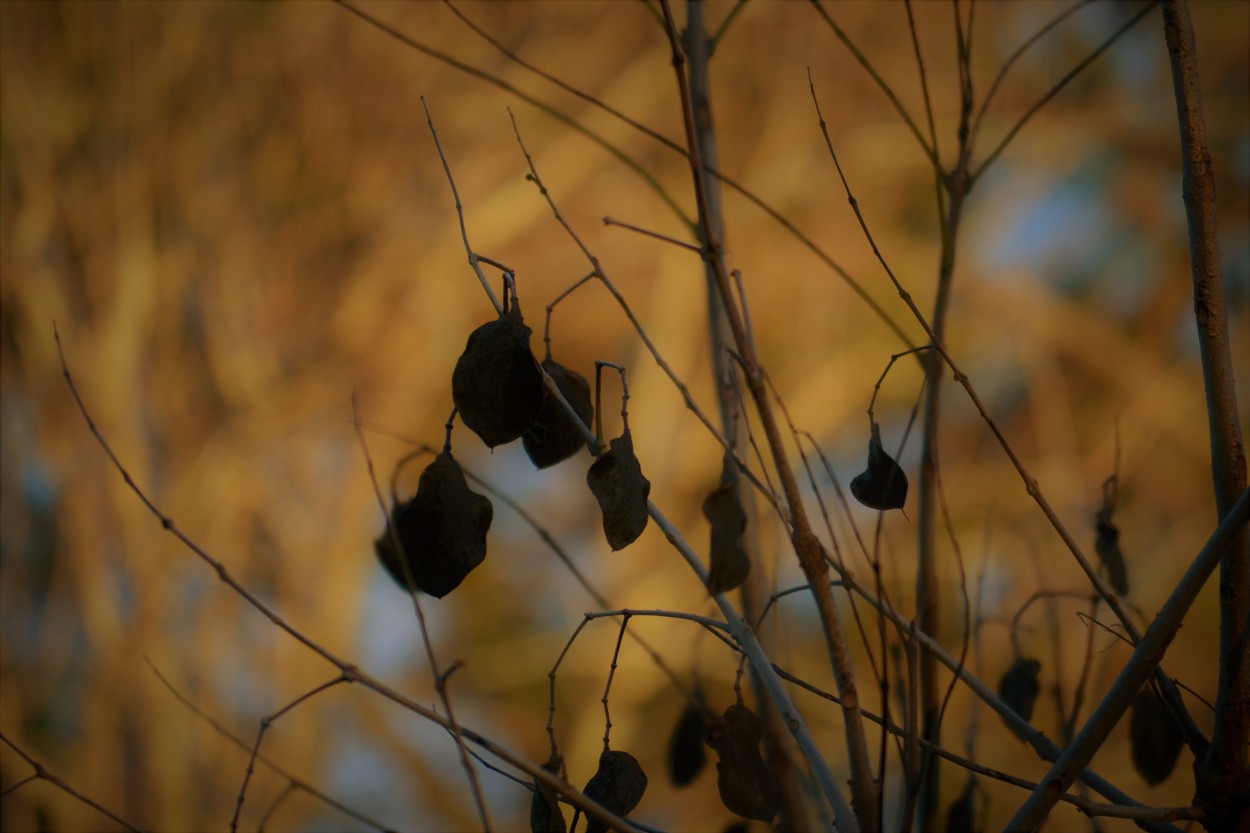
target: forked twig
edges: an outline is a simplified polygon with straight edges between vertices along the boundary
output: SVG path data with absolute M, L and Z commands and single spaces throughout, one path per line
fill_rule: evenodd
M 384 825 L 330 797 L 313 786 L 296 777 L 264 755 L 258 753 L 255 758 L 274 772 L 287 780 L 291 788 L 305 792 L 342 813 L 379 831 L 388 831 Z M 162 684 L 176 699 L 209 725 L 216 733 L 230 741 L 245 752 L 249 751 L 249 744 L 234 734 L 178 690 L 146 656 L 145 663 Z
M 252 746 L 245 774 L 236 799 L 234 812 L 229 826 L 233 833 L 238 830 L 238 823 L 244 802 L 246 792 L 252 776 L 262 741 L 269 728 L 277 719 L 317 694 L 338 684 L 351 681 L 345 675 L 341 675 L 302 694 L 275 712 L 262 718 L 255 742 Z M 288 791 L 292 788 L 288 784 Z M 264 825 L 263 819 L 260 826 Z M 266 813 L 266 819 L 270 813 Z
M 142 829 L 122 818 L 112 811 L 76 790 L 63 780 L 47 770 L 42 764 L 30 755 L 20 746 L 0 732 L 0 740 L 32 767 L 34 774 L 16 783 L 4 791 L 4 795 L 8 795 L 17 789 L 36 780 L 46 781 L 84 804 L 91 807 L 128 830 L 139 833 Z

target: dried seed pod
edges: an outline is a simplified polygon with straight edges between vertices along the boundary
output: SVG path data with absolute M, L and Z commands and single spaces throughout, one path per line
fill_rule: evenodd
M 713 594 L 726 592 L 740 586 L 745 580 L 750 570 L 750 561 L 742 545 L 742 539 L 747 523 L 747 517 L 741 506 L 734 482 L 724 482 L 707 496 L 702 507 L 704 515 L 711 525 L 710 562 L 708 584 L 709 591 Z
M 624 817 L 636 807 L 646 790 L 648 779 L 638 761 L 629 753 L 612 750 L 601 753 L 598 769 L 583 789 L 584 794 L 618 816 Z M 588 821 L 587 833 L 606 833 L 607 828 L 603 823 L 592 817 Z
M 535 781 L 530 810 L 530 823 L 531 833 L 566 833 L 567 828 L 555 792 L 541 781 Z M 543 769 L 555 775 L 559 774 L 563 761 L 558 755 L 554 755 L 542 765 Z
M 764 764 L 759 747 L 763 729 L 761 720 L 745 705 L 737 704 L 731 706 L 709 726 L 705 742 L 718 753 L 718 788 L 721 799 L 726 808 L 740 816 L 769 822 L 779 810 L 780 789 L 773 772 Z
M 1020 658 L 1013 663 L 1000 680 L 998 690 L 1000 698 L 1018 715 L 1026 721 L 1030 720 L 1036 699 L 1040 691 L 1038 676 L 1040 669 L 1040 661 L 1033 659 Z
M 1168 778 L 1177 763 L 1183 744 L 1183 737 L 1180 729 L 1169 710 L 1154 690 L 1147 686 L 1137 693 L 1131 705 L 1130 728 L 1130 749 L 1134 767 L 1150 786 L 1155 786 Z
M 464 351 L 457 361 L 452 378 L 452 396 L 462 422 L 473 431 L 491 448 L 518 438 L 532 426 L 540 411 L 543 399 L 542 379 L 529 345 L 531 330 L 523 321 L 519 306 L 515 305 L 495 320 L 482 325 L 470 334 Z
M 612 549 L 618 551 L 629 545 L 639 537 L 647 525 L 647 501 L 651 484 L 642 474 L 639 463 L 634 453 L 630 431 L 626 428 L 622 436 L 610 441 L 610 450 L 593 463 L 587 474 L 588 485 L 600 505 L 605 536 Z
M 1110 520 L 1110 512 L 1099 512 L 1096 521 L 1096 531 L 1095 548 L 1103 566 L 1107 571 L 1111 587 L 1120 597 L 1128 594 L 1128 579 L 1125 561 L 1119 545 L 1119 529 Z
M 535 421 L 523 435 L 523 445 L 531 461 L 540 469 L 554 465 L 570 457 L 585 446 L 581 431 L 562 406 L 544 387 L 542 405 Z M 591 425 L 594 411 L 591 401 L 589 384 L 581 375 L 547 358 L 541 366 L 553 380 L 561 393 L 588 429 Z
M 484 560 L 486 553 L 486 535 L 493 517 L 493 506 L 486 497 L 470 490 L 461 469 L 449 452 L 443 451 L 421 474 L 416 495 L 409 502 L 393 508 L 392 517 L 409 571 L 417 588 L 440 599 L 459 585 L 472 569 Z M 408 588 L 399 554 L 395 552 L 389 529 L 375 543 L 375 550 L 390 575 L 404 589 Z
M 883 510 L 902 508 L 905 503 L 908 485 L 906 475 L 896 461 L 886 453 L 881 442 L 879 426 L 873 421 L 870 438 L 867 469 L 852 479 L 850 486 L 853 496 L 862 504 L 872 509 Z
M 691 702 L 684 709 L 670 739 L 668 751 L 668 764 L 670 779 L 675 786 L 682 787 L 692 782 L 707 763 L 703 742 L 708 727 L 703 710 L 698 704 Z

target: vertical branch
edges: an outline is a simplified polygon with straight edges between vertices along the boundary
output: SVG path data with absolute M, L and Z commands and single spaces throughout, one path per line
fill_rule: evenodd
M 1237 406 L 1220 263 L 1214 177 L 1208 146 L 1197 64 L 1196 43 L 1187 4 L 1178 0 L 1166 0 L 1163 5 L 1164 31 L 1170 57 L 1181 138 L 1184 201 L 1188 223 L 1194 303 L 1207 404 L 1214 489 L 1218 516 L 1225 520 L 1247 483 L 1247 465 Z M 1208 829 L 1237 828 L 1239 812 L 1243 826 L 1250 817 L 1244 801 L 1237 810 L 1236 794 L 1250 779 L 1250 532 L 1244 529 L 1227 551 L 1220 565 L 1220 656 L 1215 725 L 1211 745 L 1197 767 L 1197 803 L 1206 807 L 1213 817 Z
M 938 433 L 943 360 L 936 349 L 926 355 L 920 475 L 918 490 L 916 601 L 916 620 L 921 631 L 935 636 L 939 633 L 940 607 L 937 577 L 936 532 L 938 517 Z M 944 344 L 948 306 L 955 264 L 957 239 L 964 201 L 970 182 L 968 175 L 969 146 L 969 122 L 972 105 L 971 83 L 964 34 L 956 2 L 955 25 L 958 44 L 961 114 L 958 132 L 958 156 L 953 171 L 946 176 L 938 163 L 933 166 L 938 182 L 939 205 L 943 189 L 949 197 L 945 213 L 940 215 L 941 246 L 936 297 L 930 320 L 934 344 Z M 940 744 L 940 686 L 935 658 L 927 652 L 920 657 L 919 675 L 921 738 L 935 746 Z M 918 817 L 922 830 L 934 829 L 940 796 L 938 759 L 928 756 L 928 765 L 920 774 Z
M 683 42 L 687 58 L 689 87 L 694 116 L 694 135 L 706 176 L 706 217 L 700 204 L 699 240 L 706 252 L 710 237 L 725 245 L 721 179 L 715 172 L 720 168 L 717 138 L 712 119 L 709 71 L 709 59 L 714 45 L 704 25 L 702 0 L 689 0 Z M 744 417 L 739 402 L 734 364 L 728 358 L 727 348 L 734 342 L 712 265 L 705 261 L 708 325 L 714 378 L 722 429 L 735 454 L 740 455 L 743 443 L 736 427 Z M 767 757 L 781 787 L 781 829 L 808 829 L 794 757 L 794 748 L 775 708 L 762 710 Z M 757 621 L 768 594 L 762 568 L 759 535 L 759 514 L 753 492 L 738 478 L 733 488 L 748 522 L 741 544 L 752 564 L 742 587 L 742 612 L 748 621 Z M 768 697 L 758 672 L 750 678 L 759 703 Z M 776 642 L 761 634 L 762 647 L 771 655 Z M 750 336 L 745 299 L 740 290 L 739 303 Z M 721 32 L 742 6 L 738 4 L 721 27 Z
M 769 400 L 763 372 L 733 298 L 733 290 L 719 241 L 704 221 L 703 228 L 707 241 L 704 256 L 712 268 L 737 350 L 743 362 L 745 380 L 770 449 L 793 523 L 791 541 L 819 611 L 834 678 L 841 694 L 855 816 L 851 817 L 835 796 L 830 795 L 838 829 L 878 829 L 876 791 L 852 662 L 845 636 L 840 625 L 829 582 L 829 569 L 824 548 L 813 530 Z M 668 1 L 661 0 L 682 107 L 694 190 L 702 218 L 709 216 L 705 178 L 695 133 L 693 108 L 684 67 L 685 61 Z

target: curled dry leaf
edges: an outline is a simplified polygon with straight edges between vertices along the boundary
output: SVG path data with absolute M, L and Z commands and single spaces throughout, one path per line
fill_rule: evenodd
M 530 810 L 530 825 L 531 833 L 566 833 L 567 827 L 555 793 L 541 781 L 535 781 Z M 563 760 L 556 754 L 541 766 L 545 770 L 554 775 L 559 775 Z
M 1183 744 L 1183 737 L 1180 729 L 1169 710 L 1152 688 L 1147 687 L 1139 691 L 1131 704 L 1130 723 L 1130 750 L 1134 767 L 1150 786 L 1155 786 L 1168 778 L 1177 763 Z
M 523 321 L 519 307 L 515 305 L 496 320 L 482 325 L 470 334 L 464 351 L 457 361 L 452 378 L 453 400 L 463 423 L 473 431 L 491 448 L 518 438 L 532 426 L 541 409 L 544 393 L 541 376 L 529 345 L 531 330 Z
M 678 787 L 686 786 L 694 780 L 706 764 L 706 754 L 704 748 L 704 739 L 708 725 L 702 708 L 692 701 L 686 705 L 671 736 L 668 751 L 668 766 L 670 778 L 673 784 Z
M 598 769 L 583 789 L 584 794 L 618 816 L 624 817 L 636 807 L 646 790 L 648 780 L 641 766 L 633 756 L 626 752 L 607 750 L 601 754 Z M 589 819 L 586 833 L 606 833 L 607 827 L 593 817 Z
M 610 441 L 610 450 L 593 463 L 587 474 L 588 485 L 600 505 L 605 536 L 612 549 L 617 551 L 629 545 L 641 535 L 648 522 L 647 503 L 651 483 L 642 475 L 639 463 L 634 453 L 630 431 L 626 429 L 622 436 Z
M 562 406 L 544 387 L 542 405 L 535 421 L 523 435 L 523 445 L 528 456 L 539 469 L 550 467 L 570 457 L 585 446 L 581 431 Z M 561 393 L 588 429 L 592 425 L 594 410 L 591 400 L 589 384 L 581 375 L 547 358 L 541 366 L 552 379 Z
M 1034 659 L 1019 658 L 1013 663 L 1000 680 L 998 690 L 1000 698 L 1018 715 L 1026 721 L 1030 720 L 1036 699 L 1041 690 L 1038 681 L 1040 662 Z
M 718 788 L 721 799 L 726 808 L 740 816 L 769 822 L 779 810 L 780 788 L 772 771 L 764 764 L 759 747 L 763 729 L 761 720 L 745 705 L 737 704 L 731 706 L 709 726 L 705 742 L 718 753 Z
M 409 501 L 393 508 L 392 518 L 402 549 L 402 556 L 417 588 L 439 599 L 458 586 L 469 573 L 484 560 L 486 553 L 486 538 L 493 516 L 493 506 L 487 498 L 469 489 L 462 470 L 449 453 L 444 450 L 421 474 L 416 495 Z M 401 556 L 396 551 L 388 528 L 375 543 L 375 551 L 390 575 L 402 588 L 409 589 Z
M 874 422 L 871 429 L 867 468 L 852 480 L 850 486 L 853 496 L 862 504 L 872 509 L 883 510 L 902 508 L 905 503 L 908 485 L 906 475 L 896 461 L 886 453 L 881 442 L 879 426 Z

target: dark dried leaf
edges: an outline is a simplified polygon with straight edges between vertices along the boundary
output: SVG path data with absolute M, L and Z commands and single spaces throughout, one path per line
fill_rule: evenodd
M 874 421 L 872 425 L 868 456 L 867 469 L 852 480 L 850 485 L 853 496 L 862 504 L 872 509 L 883 510 L 902 508 L 905 503 L 908 485 L 906 475 L 896 461 L 885 452 L 881 441 L 879 427 Z
M 975 781 L 970 781 L 960 797 L 949 806 L 947 813 L 945 830 L 949 833 L 975 833 Z
M 555 398 L 550 395 L 544 386 L 542 406 L 536 419 L 523 436 L 523 445 L 531 461 L 540 469 L 547 468 L 572 456 L 586 444 L 576 423 Z M 542 362 L 542 367 L 552 378 L 561 393 L 588 429 L 591 425 L 594 411 L 590 396 L 589 384 L 581 375 L 549 359 Z
M 1014 662 L 1000 680 L 998 690 L 1000 698 L 1018 715 L 1026 721 L 1030 720 L 1036 699 L 1040 691 L 1038 676 L 1040 669 L 1040 661 L 1022 658 Z
M 598 769 L 582 790 L 585 794 L 618 816 L 624 817 L 636 807 L 646 790 L 648 780 L 641 766 L 633 756 L 625 752 L 611 750 L 601 753 Z M 606 833 L 606 826 L 592 817 L 588 821 L 587 833 Z
M 712 594 L 727 592 L 741 585 L 745 580 L 750 570 L 750 560 L 742 545 L 742 539 L 747 523 L 747 518 L 740 503 L 737 490 L 733 481 L 722 484 L 708 495 L 703 504 L 703 513 L 711 525 L 710 562 L 708 588 Z
M 1168 778 L 1177 763 L 1183 744 L 1182 732 L 1169 710 L 1152 688 L 1147 687 L 1138 692 L 1131 705 L 1130 728 L 1130 748 L 1134 767 L 1150 786 L 1155 786 Z
M 487 498 L 469 489 L 462 470 L 448 452 L 442 452 L 421 474 L 416 495 L 408 502 L 393 508 L 392 517 L 412 578 L 418 589 L 440 599 L 459 585 L 470 571 L 484 560 L 486 553 L 486 538 L 493 516 L 493 507 Z M 390 575 L 402 588 L 408 589 L 400 556 L 395 551 L 388 528 L 375 543 L 375 551 Z
M 688 703 L 683 711 L 670 739 L 668 753 L 668 765 L 670 778 L 673 784 L 679 787 L 686 786 L 695 779 L 706 763 L 706 755 L 703 744 L 707 728 L 707 723 L 702 708 L 694 703 Z
M 731 706 L 709 726 L 705 742 L 718 753 L 718 788 L 722 802 L 727 809 L 743 817 L 769 822 L 779 810 L 780 789 L 773 772 L 764 764 L 759 747 L 763 729 L 761 720 L 745 705 L 737 704 Z
M 535 780 L 530 812 L 530 823 L 531 833 L 566 833 L 566 823 L 554 791 L 541 782 Z M 561 760 L 558 756 L 554 756 L 543 764 L 542 768 L 555 775 L 560 774 Z
M 614 551 L 623 549 L 639 537 L 647 525 L 647 501 L 651 484 L 643 475 L 633 449 L 631 434 L 627 429 L 622 436 L 610 441 L 610 450 L 595 461 L 588 471 L 587 482 L 601 508 L 603 527 L 607 541 Z
M 1102 564 L 1107 571 L 1109 581 L 1112 588 L 1118 595 L 1123 596 L 1128 594 L 1128 579 L 1125 561 L 1119 545 L 1119 529 L 1100 512 L 1096 524 L 1095 548 Z
M 523 321 L 519 308 L 514 306 L 498 318 L 479 327 L 470 334 L 464 351 L 457 361 L 452 378 L 452 396 L 462 422 L 473 431 L 491 448 L 516 439 L 532 426 L 540 411 L 543 399 L 542 379 L 529 345 L 531 330 Z

